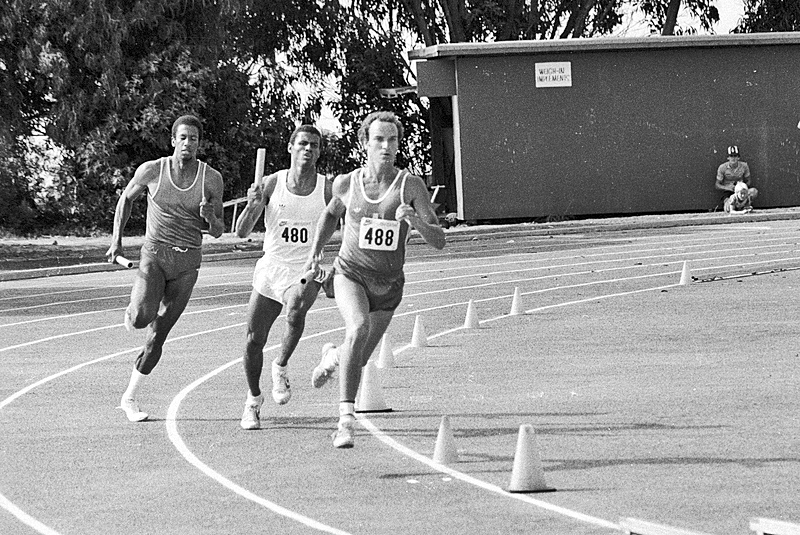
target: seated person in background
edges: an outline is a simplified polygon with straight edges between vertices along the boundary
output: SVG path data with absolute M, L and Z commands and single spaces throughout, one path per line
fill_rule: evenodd
M 738 182 L 735 186 L 735 192 L 725 200 L 724 206 L 724 210 L 730 214 L 743 214 L 752 211 L 750 191 L 753 191 L 743 182 Z
M 735 185 L 740 182 L 744 183 L 749 189 L 749 198 L 751 201 L 757 197 L 759 191 L 755 188 L 749 188 L 750 178 L 750 172 L 748 164 L 740 160 L 740 155 L 738 146 L 733 145 L 728 147 L 727 152 L 727 161 L 719 166 L 717 172 L 715 188 L 726 192 L 725 197 L 727 198 L 731 193 L 735 193 Z

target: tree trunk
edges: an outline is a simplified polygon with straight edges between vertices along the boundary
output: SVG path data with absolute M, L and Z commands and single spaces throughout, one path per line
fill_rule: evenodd
M 427 23 L 421 4 L 421 0 L 401 0 L 403 5 L 407 12 L 412 14 L 417 30 L 422 37 L 426 47 L 435 45 L 436 41 Z
M 670 0 L 667 7 L 665 20 L 661 35 L 667 36 L 670 35 L 674 35 L 674 31 L 676 24 L 677 18 L 680 8 L 681 0 Z
M 572 35 L 575 38 L 583 37 L 585 32 L 586 24 L 590 11 L 594 6 L 597 0 L 583 0 L 578 10 Z
M 450 36 L 451 42 L 466 42 L 467 40 L 463 17 L 464 5 L 464 0 L 439 0 L 443 10 L 447 24 L 450 30 Z

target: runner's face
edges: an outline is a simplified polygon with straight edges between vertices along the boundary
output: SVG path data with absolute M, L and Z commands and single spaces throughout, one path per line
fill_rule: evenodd
M 399 148 L 399 143 L 397 127 L 394 123 L 382 121 L 374 121 L 369 127 L 367 144 L 366 148 L 367 152 L 368 160 L 376 163 L 393 165 Z
M 177 127 L 175 135 L 171 141 L 176 153 L 180 158 L 188 160 L 196 158 L 197 152 L 199 145 L 199 130 L 194 126 L 182 124 Z
M 320 154 L 320 141 L 319 137 L 313 134 L 305 132 L 299 132 L 295 138 L 293 143 L 288 146 L 288 150 L 291 156 L 293 164 L 298 164 L 302 166 L 315 166 Z

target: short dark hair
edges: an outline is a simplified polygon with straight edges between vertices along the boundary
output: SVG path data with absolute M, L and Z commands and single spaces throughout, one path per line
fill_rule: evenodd
M 378 121 L 393 123 L 396 127 L 398 135 L 398 142 L 402 141 L 404 129 L 401 122 L 393 112 L 387 111 L 377 111 L 369 114 L 363 119 L 358 131 L 358 140 L 365 146 L 368 140 L 369 130 L 370 127 L 373 122 Z
M 171 133 L 173 139 L 176 135 L 177 130 L 180 125 L 185 125 L 197 127 L 199 138 L 202 139 L 203 133 L 203 129 L 201 121 L 197 117 L 193 115 L 183 115 L 173 122 Z
M 321 145 L 324 139 L 321 133 L 317 128 L 312 125 L 306 124 L 302 124 L 295 129 L 292 133 L 289 139 L 289 145 L 293 144 L 298 134 L 305 133 L 318 136 Z

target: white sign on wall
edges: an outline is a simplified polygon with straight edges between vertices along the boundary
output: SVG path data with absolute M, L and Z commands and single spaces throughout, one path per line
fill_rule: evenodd
M 572 87 L 571 68 L 571 62 L 547 62 L 545 63 L 535 63 L 536 76 L 535 87 Z

